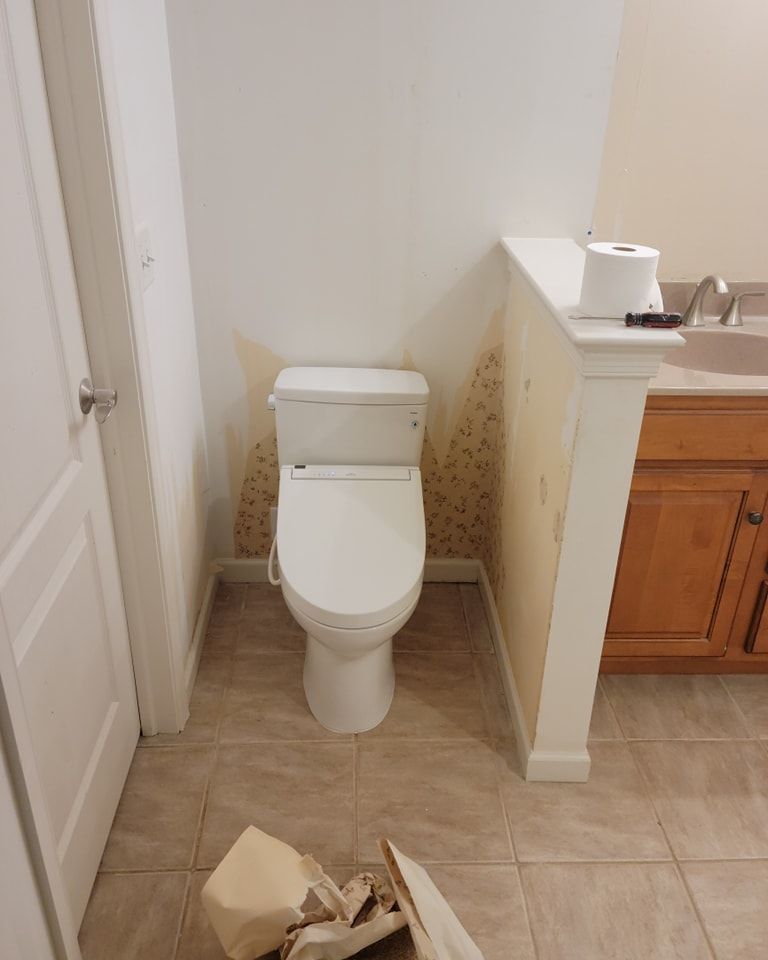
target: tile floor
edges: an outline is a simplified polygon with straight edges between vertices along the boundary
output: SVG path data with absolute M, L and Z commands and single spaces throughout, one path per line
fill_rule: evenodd
M 223 956 L 200 905 L 199 892 L 214 865 L 250 822 L 315 855 L 338 881 L 380 861 L 375 839 L 384 834 L 425 865 L 489 960 L 758 960 L 768 953 L 768 677 L 604 677 L 598 686 L 591 732 L 592 777 L 587 785 L 523 783 L 479 593 L 473 585 L 426 585 L 415 616 L 396 638 L 397 693 L 390 715 L 378 729 L 357 737 L 335 736 L 317 725 L 305 706 L 301 682 L 303 635 L 285 610 L 278 589 L 258 584 L 220 586 L 194 694 L 190 720 L 184 733 L 140 742 L 80 935 L 85 960 L 220 960 Z M 370 960 L 412 960 L 414 953 L 404 933 L 359 955 Z

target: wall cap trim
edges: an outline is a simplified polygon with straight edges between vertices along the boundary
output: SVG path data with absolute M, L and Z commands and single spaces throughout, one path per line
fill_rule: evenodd
M 656 376 L 663 357 L 669 350 L 684 343 L 684 339 L 676 331 L 628 327 L 614 319 L 585 318 L 576 316 L 586 252 L 571 238 L 501 238 L 501 244 L 509 257 L 511 278 L 523 280 L 544 307 L 565 350 L 584 377 L 650 378 Z

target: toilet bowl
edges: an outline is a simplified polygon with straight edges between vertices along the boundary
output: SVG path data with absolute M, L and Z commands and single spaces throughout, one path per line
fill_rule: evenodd
M 363 732 L 379 724 L 390 709 L 395 683 L 391 640 L 415 610 L 422 586 L 426 540 L 420 462 L 429 389 L 422 375 L 417 372 L 350 368 L 289 368 L 280 372 L 268 405 L 275 410 L 280 475 L 276 535 L 270 557 L 270 581 L 280 584 L 287 607 L 307 635 L 304 688 L 309 708 L 321 725 L 341 733 Z
M 277 549 L 280 583 L 288 609 L 307 634 L 304 688 L 310 710 L 323 726 L 338 733 L 364 732 L 381 723 L 390 708 L 395 683 L 391 638 L 406 623 L 416 606 L 421 591 L 425 548 L 424 518 L 420 471 L 416 468 L 356 466 L 294 466 L 281 467 L 278 510 Z

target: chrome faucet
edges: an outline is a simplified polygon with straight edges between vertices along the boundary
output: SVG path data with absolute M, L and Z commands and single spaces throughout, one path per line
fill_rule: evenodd
M 761 297 L 765 296 L 765 291 L 745 291 L 743 293 L 733 296 L 728 307 L 720 318 L 719 323 L 725 326 L 743 326 L 743 321 L 741 311 L 741 300 L 746 297 Z
M 721 294 L 728 293 L 729 289 L 725 281 L 718 275 L 706 275 L 699 283 L 688 306 L 681 319 L 682 324 L 688 326 L 703 326 L 705 322 L 703 311 L 703 300 L 710 286 L 714 287 L 715 291 Z

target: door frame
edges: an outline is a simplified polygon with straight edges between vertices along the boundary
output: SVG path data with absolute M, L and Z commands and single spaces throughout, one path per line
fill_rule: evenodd
M 163 560 L 172 555 L 162 537 L 165 504 L 160 467 L 162 461 L 148 357 L 138 263 L 134 261 L 132 219 L 103 0 L 29 0 L 23 4 L 0 0 L 0 29 L 6 35 L 10 70 L 41 58 L 69 236 L 93 380 L 99 385 L 118 386 L 121 403 L 100 430 L 142 728 L 144 734 L 180 731 L 188 716 L 188 682 L 171 601 L 170 572 Z M 56 864 L 56 850 L 36 772 L 31 744 L 15 733 L 9 717 L 20 708 L 15 688 L 0 689 L 0 758 L 3 776 L 3 820 L 15 839 L 0 873 L 0 889 L 13 882 L 13 877 L 28 877 L 37 894 L 37 903 L 14 913 L 3 929 L 65 960 L 82 960 Z M 12 23 L 27 20 L 28 29 L 11 32 Z M 0 912 L 12 907 L 5 901 Z
M 160 465 L 162 460 L 150 367 L 138 263 L 133 256 L 134 226 L 129 197 L 105 0 L 33 0 L 64 202 L 93 380 L 98 386 L 119 386 L 120 402 L 101 433 L 135 678 L 142 733 L 178 732 L 188 716 L 188 686 L 177 619 L 171 612 L 169 584 L 170 571 L 163 562 L 171 554 L 162 538 L 165 503 Z

